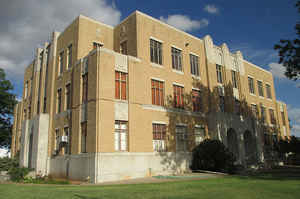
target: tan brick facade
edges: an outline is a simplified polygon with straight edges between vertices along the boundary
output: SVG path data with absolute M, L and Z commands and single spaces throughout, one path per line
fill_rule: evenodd
M 266 119 L 263 125 L 274 127 L 280 130 L 266 133 L 283 138 L 290 136 L 290 132 L 286 104 L 276 101 L 273 77 L 271 73 L 243 59 L 242 52 L 230 53 L 226 44 L 215 46 L 210 36 L 199 39 L 140 12 L 136 11 L 114 28 L 80 15 L 61 33 L 54 32 L 51 36 L 51 41 L 42 48 L 37 49 L 35 60 L 25 69 L 24 80 L 23 100 L 17 104 L 15 111 L 15 119 L 13 128 L 12 151 L 13 156 L 26 144 L 19 141 L 22 133 L 22 122 L 38 117 L 42 114 L 49 114 L 47 154 L 48 160 L 47 172 L 54 175 L 71 176 L 73 170 L 68 166 L 67 173 L 60 172 L 54 173 L 60 169 L 52 161 L 61 161 L 63 156 L 90 158 L 85 152 L 89 154 L 108 154 L 113 153 L 120 156 L 121 151 L 126 150 L 123 154 L 154 153 L 156 144 L 153 139 L 155 126 L 166 127 L 163 144 L 164 152 L 175 152 L 182 149 L 187 152 L 192 150 L 196 143 L 196 130 L 204 132 L 201 139 L 209 137 L 223 140 L 222 136 L 226 137 L 231 127 L 242 137 L 245 131 L 252 132 L 253 136 L 258 138 L 258 148 L 262 146 L 261 134 L 265 134 L 257 120 L 255 128 L 245 124 L 243 130 L 233 128 L 254 117 L 240 110 L 250 109 L 256 105 L 258 113 L 257 118 L 263 117 L 261 107 L 265 107 Z M 173 107 L 174 90 L 177 86 L 184 89 L 184 109 L 178 109 Z M 161 82 L 164 106 L 153 105 L 153 99 L 156 94 L 152 85 L 154 81 Z M 196 94 L 199 90 L 202 106 L 201 112 L 193 112 L 193 103 L 195 98 L 190 95 L 193 90 Z M 117 88 L 116 71 L 126 75 L 126 83 Z M 100 177 L 97 169 L 93 174 L 86 174 L 82 176 L 94 175 L 94 183 L 107 179 L 117 179 L 112 177 Z M 198 73 L 194 75 L 191 58 L 197 59 Z M 274 111 L 276 123 L 271 125 L 270 109 Z M 249 77 L 253 82 L 254 94 L 249 91 Z M 126 99 L 116 99 L 116 92 L 120 92 Z M 220 105 L 223 98 L 222 89 L 224 90 L 224 114 Z M 182 128 L 187 133 L 181 138 L 177 137 Z M 151 52 L 155 54 L 160 61 L 152 61 Z M 153 49 L 161 51 L 151 51 L 151 41 L 155 43 Z M 217 65 L 220 65 L 220 75 L 218 78 Z M 69 100 L 67 86 L 70 85 Z M 233 122 L 224 121 L 230 117 Z M 118 126 L 118 121 L 123 121 L 122 125 Z M 245 117 L 237 116 L 234 111 Z M 233 72 L 236 76 L 233 83 Z M 243 162 L 243 154 L 239 160 Z M 61 140 L 64 135 L 67 140 Z M 183 146 L 178 144 L 183 140 Z M 87 81 L 83 80 L 86 74 Z M 66 109 L 69 102 L 70 108 Z

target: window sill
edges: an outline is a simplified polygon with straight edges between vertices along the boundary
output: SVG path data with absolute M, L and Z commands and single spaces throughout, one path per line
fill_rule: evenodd
M 128 100 L 124 100 L 116 99 L 113 101 L 120 103 L 124 103 L 128 104 Z
M 272 98 L 267 98 L 267 100 L 272 101 L 273 101 Z
M 150 64 L 152 67 L 159 68 L 164 68 L 164 66 L 156 63 L 151 62 Z
M 256 95 L 252 93 L 249 93 L 250 95 L 256 97 Z
M 260 99 L 264 99 L 264 97 L 263 96 L 259 96 Z
M 181 71 L 175 69 L 172 69 L 172 71 L 178 74 L 183 75 L 185 74 L 183 73 L 185 72 Z
M 201 80 L 201 77 L 196 75 L 192 75 L 194 74 L 191 75 L 193 79 L 200 80 Z

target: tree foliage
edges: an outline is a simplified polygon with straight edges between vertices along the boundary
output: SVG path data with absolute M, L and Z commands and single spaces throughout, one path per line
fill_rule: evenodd
M 13 86 L 10 81 L 6 79 L 6 76 L 4 70 L 0 68 L 0 147 L 10 147 L 11 139 L 12 121 L 14 106 L 16 103 L 15 95 L 10 92 L 13 90 Z
M 191 168 L 193 170 L 205 170 L 221 172 L 225 172 L 232 173 L 235 168 L 234 163 L 236 160 L 236 158 L 233 153 L 228 150 L 222 142 L 218 140 L 214 140 L 206 139 L 193 149 L 193 156 Z
M 280 58 L 279 61 L 280 64 L 283 64 L 284 67 L 286 67 L 285 75 L 290 79 L 295 80 L 299 79 L 300 73 L 300 26 L 300 22 L 297 22 L 295 26 L 296 32 L 298 38 L 297 38 L 293 40 L 281 39 L 279 43 L 274 46 L 274 49 L 279 51 L 278 53 Z M 296 6 L 298 10 L 299 14 L 300 12 L 300 1 L 297 1 Z

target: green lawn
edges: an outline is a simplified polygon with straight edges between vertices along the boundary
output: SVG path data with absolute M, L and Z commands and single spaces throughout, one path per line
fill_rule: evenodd
M 200 180 L 182 181 L 148 184 L 122 185 L 113 185 L 103 186 L 97 185 L 86 186 L 64 185 L 46 185 L 0 184 L 0 198 L 11 199 L 29 199 L 33 198 L 50 199 L 100 199 L 135 198 L 133 199 L 141 198 L 145 199 L 154 198 L 172 198 L 176 199 L 209 198 L 235 199 L 236 198 L 251 199 L 260 198 L 258 199 L 270 198 L 274 199 L 278 198 L 283 199 L 300 198 L 300 179 L 286 179 L 282 178 L 278 179 L 260 178 L 232 177 L 226 177 L 224 178 L 204 179 Z

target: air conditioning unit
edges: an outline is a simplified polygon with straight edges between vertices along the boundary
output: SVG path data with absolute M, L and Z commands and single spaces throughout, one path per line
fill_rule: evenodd
M 67 143 L 68 141 L 68 136 L 61 136 L 60 138 L 60 142 L 62 142 Z

